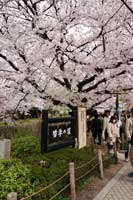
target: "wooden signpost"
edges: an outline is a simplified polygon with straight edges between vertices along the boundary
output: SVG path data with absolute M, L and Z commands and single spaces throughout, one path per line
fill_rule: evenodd
M 87 132 L 86 115 L 86 108 L 84 107 L 75 107 L 72 109 L 71 116 L 67 117 L 53 118 L 49 118 L 48 115 L 48 110 L 44 110 L 42 114 L 42 120 L 41 139 L 41 151 L 42 153 L 51 151 L 55 150 L 69 146 L 75 147 L 80 149 L 81 148 L 85 147 L 87 142 L 86 136 Z
M 76 111 L 77 110 L 73 109 L 70 117 L 61 117 L 49 118 L 48 115 L 48 110 L 44 110 L 42 114 L 42 121 L 41 138 L 41 151 L 42 153 L 47 152 L 70 146 L 75 147 L 76 129 Z

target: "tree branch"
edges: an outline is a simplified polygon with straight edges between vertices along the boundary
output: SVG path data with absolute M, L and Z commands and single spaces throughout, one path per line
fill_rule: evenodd
M 92 107 L 93 108 L 99 105 L 100 104 L 105 102 L 113 96 L 111 95 L 107 97 L 103 100 L 101 100 L 93 104 Z
M 133 14 L 133 9 L 129 6 L 125 0 L 121 0 L 122 3 L 126 6 L 129 11 Z
M 93 76 L 89 78 L 84 80 L 77 85 L 78 88 L 78 92 L 81 92 L 84 85 L 85 86 L 87 84 L 88 84 L 94 81 L 97 76 L 96 74 L 94 75 Z
M 4 59 L 14 70 L 18 72 L 19 70 L 14 64 L 12 61 L 8 60 L 8 58 L 4 55 L 0 53 L 0 58 Z
M 105 83 L 106 83 L 107 80 L 104 78 L 103 79 L 99 81 L 95 84 L 94 85 L 89 87 L 86 89 L 85 89 L 81 91 L 86 93 L 91 91 L 92 90 L 96 89 L 100 84 Z

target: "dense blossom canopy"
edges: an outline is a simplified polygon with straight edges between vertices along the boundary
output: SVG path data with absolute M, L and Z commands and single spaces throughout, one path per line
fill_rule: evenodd
M 49 107 L 54 104 L 64 104 L 69 106 L 76 105 L 85 105 L 89 107 L 95 106 L 111 98 L 114 92 L 129 91 L 133 89 L 133 68 L 132 64 L 133 60 L 133 2 L 130 0 L 65 0 L 0 0 L 0 79 L 1 83 L 0 90 L 0 102 L 1 114 L 7 110 L 14 110 L 18 109 L 27 110 L 33 106 L 44 107 Z

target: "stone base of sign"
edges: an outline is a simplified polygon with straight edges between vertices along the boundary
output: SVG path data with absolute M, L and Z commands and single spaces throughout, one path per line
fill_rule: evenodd
M 11 140 L 7 139 L 1 139 L 0 142 L 0 159 L 9 159 L 10 158 L 11 146 Z

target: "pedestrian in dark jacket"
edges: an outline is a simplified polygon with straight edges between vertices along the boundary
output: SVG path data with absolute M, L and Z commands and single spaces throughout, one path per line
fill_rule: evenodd
M 98 143 L 97 144 L 101 145 L 101 141 L 102 131 L 102 123 L 100 118 L 99 117 L 98 113 L 96 112 L 95 112 L 93 121 L 92 122 L 91 129 L 94 140 L 94 144 L 96 144 L 96 140 L 98 137 Z

